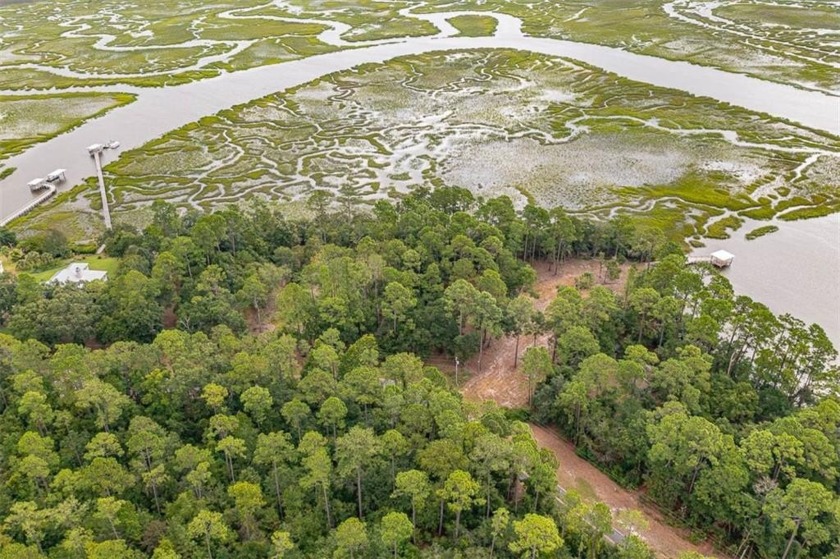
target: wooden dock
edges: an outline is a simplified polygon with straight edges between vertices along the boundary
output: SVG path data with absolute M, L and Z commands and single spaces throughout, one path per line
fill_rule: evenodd
M 693 264 L 708 263 L 718 268 L 726 268 L 732 265 L 735 258 L 734 255 L 724 250 L 718 250 L 710 255 L 704 256 L 687 256 L 687 264 L 691 265 Z
M 103 217 L 106 229 L 112 229 L 112 225 L 108 202 L 106 189 L 102 171 L 101 156 L 102 149 L 90 152 L 93 158 L 94 158 L 99 186 L 102 208 Z
M 45 187 L 46 192 L 22 208 L 10 215 L 0 221 L 0 226 L 5 226 L 12 221 L 28 213 L 33 210 L 39 205 L 46 201 L 56 194 L 57 190 L 55 185 L 47 183 Z

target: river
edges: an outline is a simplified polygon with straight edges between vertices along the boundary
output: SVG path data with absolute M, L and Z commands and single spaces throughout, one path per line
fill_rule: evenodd
M 365 43 L 362 47 L 342 41 L 343 26 L 336 25 L 322 34 L 321 39 L 346 49 L 280 64 L 255 68 L 183 85 L 149 89 L 123 87 L 93 88 L 97 90 L 131 91 L 138 96 L 136 101 L 4 161 L 18 170 L 0 183 L 0 220 L 34 200 L 25 183 L 58 167 L 67 169 L 67 179 L 60 191 L 76 185 L 95 174 L 95 168 L 84 147 L 117 138 L 125 149 L 137 148 L 165 133 L 232 106 L 295 87 L 331 73 L 347 70 L 365 63 L 380 63 L 396 57 L 439 51 L 486 48 L 515 49 L 577 60 L 636 81 L 679 90 L 795 121 L 813 128 L 840 135 L 840 98 L 692 64 L 636 54 L 612 47 L 524 36 L 519 20 L 510 16 L 482 13 L 498 18 L 499 25 L 495 37 L 475 38 L 452 37 L 456 31 L 446 20 L 457 13 L 413 15 L 434 23 L 440 31 L 437 36 Z M 714 248 L 725 248 L 737 256 L 736 262 L 727 273 L 737 290 L 769 305 L 775 312 L 790 312 L 806 321 L 821 323 L 840 347 L 840 216 L 820 220 L 780 224 L 781 231 L 754 241 L 745 241 L 742 236 L 714 244 Z
M 836 347 L 840 349 L 840 214 L 834 214 L 827 217 L 789 222 L 775 221 L 780 231 L 751 240 L 745 240 L 745 234 L 759 225 L 767 225 L 767 222 L 747 221 L 730 239 L 719 241 L 707 241 L 708 247 L 694 251 L 694 255 L 706 255 L 723 248 L 736 256 L 731 267 L 723 271 L 735 290 L 765 304 L 776 314 L 788 313 L 808 323 L 819 323 Z

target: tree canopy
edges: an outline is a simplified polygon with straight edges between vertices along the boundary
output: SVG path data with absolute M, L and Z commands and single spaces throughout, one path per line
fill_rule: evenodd
M 165 558 L 436 557 L 650 557 L 650 551 L 634 536 L 618 546 L 604 545 L 614 520 L 607 506 L 556 497 L 556 460 L 537 446 L 521 413 L 464 403 L 445 375 L 424 361 L 431 354 L 480 362 L 488 345 L 505 334 L 523 338 L 509 362 L 519 362 L 532 391 L 532 417 L 558 425 L 582 454 L 628 485 L 643 485 L 657 505 L 749 558 L 824 557 L 839 551 L 840 410 L 836 353 L 822 330 L 736 294 L 723 277 L 687 266 L 679 248 L 620 219 L 592 222 L 530 206 L 518 212 L 507 198 L 476 200 L 466 190 L 441 188 L 433 192 L 421 189 L 395 203 L 378 201 L 370 212 L 332 214 L 313 199 L 318 218 L 289 221 L 270 203 L 183 216 L 156 202 L 145 230 L 119 226 L 103 240 L 120 267 L 107 280 L 80 286 L 41 284 L 25 273 L 0 275 L 0 399 L 0 557 L 79 559 L 91 557 Z M 611 272 L 560 289 L 544 313 L 533 305 L 534 261 L 544 259 L 556 271 L 569 256 L 589 258 L 607 254 L 613 268 L 626 260 L 652 261 L 619 286 Z M 64 255 L 60 236 L 50 235 L 12 250 Z M 548 333 L 546 348 L 535 340 Z

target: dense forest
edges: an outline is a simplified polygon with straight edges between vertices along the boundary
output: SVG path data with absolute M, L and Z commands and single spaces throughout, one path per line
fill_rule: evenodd
M 106 252 L 121 262 L 108 281 L 76 285 L 42 284 L 26 273 L 0 274 L 0 480 L 0 559 L 58 558 L 422 558 L 557 557 L 649 559 L 652 552 L 632 534 L 615 547 L 603 538 L 615 526 L 633 523 L 570 492 L 557 500 L 554 455 L 538 448 L 524 419 L 556 424 L 586 457 L 628 486 L 639 486 L 664 511 L 744 558 L 840 557 L 840 405 L 835 351 L 822 331 L 734 293 L 726 279 L 703 267 L 687 267 L 680 247 L 655 230 L 638 230 L 624 217 L 596 223 L 528 205 L 519 212 L 507 197 L 479 201 L 462 189 L 419 190 L 396 203 L 381 201 L 364 214 L 316 195 L 309 200 L 313 218 L 289 221 L 274 206 L 261 202 L 204 215 L 156 202 L 144 231 L 119 226 L 105 237 Z M 463 402 L 447 376 L 425 362 L 430 355 L 478 362 L 492 340 L 505 335 L 520 337 L 522 368 L 533 388 L 531 410 L 508 410 Z M 534 261 L 547 260 L 556 273 L 569 257 L 595 259 L 602 270 L 560 290 L 544 312 L 534 309 Z M 67 255 L 70 248 L 57 231 L 21 238 L 0 230 L 2 251 L 25 270 Z M 625 261 L 636 262 L 622 289 L 605 288 Z M 543 333 L 551 333 L 548 347 L 533 343 Z

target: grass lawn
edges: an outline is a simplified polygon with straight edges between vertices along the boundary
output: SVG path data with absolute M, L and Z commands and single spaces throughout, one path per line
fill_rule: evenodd
M 32 273 L 30 275 L 40 282 L 46 282 L 56 273 L 72 262 L 81 262 L 88 263 L 91 270 L 106 271 L 109 275 L 113 275 L 117 270 L 119 263 L 119 259 L 96 255 L 86 255 L 57 261 L 55 266 L 43 271 Z

